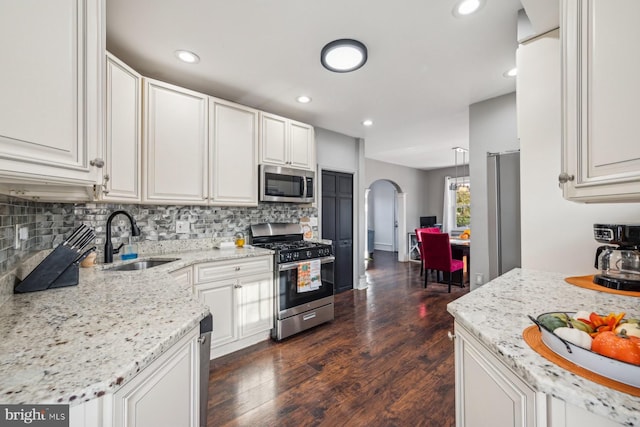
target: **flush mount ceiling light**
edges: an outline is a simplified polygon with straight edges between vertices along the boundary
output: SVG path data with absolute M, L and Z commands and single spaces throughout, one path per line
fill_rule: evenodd
M 456 3 L 452 12 L 454 16 L 459 17 L 467 16 L 476 12 L 485 4 L 485 0 L 461 0 Z
M 371 126 L 373 125 L 373 121 L 369 119 L 367 119 L 362 122 L 363 127 L 364 126 Z
M 367 60 L 367 50 L 366 46 L 357 40 L 347 39 L 339 39 L 331 42 L 324 46 L 321 52 L 321 63 L 327 69 L 334 72 L 343 73 L 354 71 L 363 66 Z
M 299 96 L 296 99 L 297 102 L 305 104 L 311 102 L 312 99 L 309 96 L 303 95 Z
M 185 50 L 176 50 L 175 53 L 176 57 L 182 61 L 188 63 L 196 63 L 200 61 L 200 59 L 198 55 L 192 52 Z
M 509 78 L 516 77 L 517 75 L 517 68 L 513 68 L 503 73 L 503 75 L 505 78 Z

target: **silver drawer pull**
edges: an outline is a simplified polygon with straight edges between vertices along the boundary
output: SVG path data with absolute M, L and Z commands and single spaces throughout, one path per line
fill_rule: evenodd
M 314 313 L 307 314 L 303 316 L 303 321 L 306 321 L 312 319 L 316 317 L 316 312 L 312 312 Z
M 240 266 L 236 266 L 235 269 L 235 271 L 240 271 L 241 267 Z

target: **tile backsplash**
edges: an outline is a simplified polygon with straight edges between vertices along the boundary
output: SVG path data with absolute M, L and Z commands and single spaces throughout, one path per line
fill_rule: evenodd
M 141 231 L 141 236 L 132 238 L 134 242 L 186 239 L 230 239 L 238 232 L 243 232 L 248 236 L 250 225 L 265 222 L 299 222 L 302 217 L 317 218 L 317 208 L 285 203 L 263 203 L 256 207 L 167 206 L 84 203 L 80 204 L 33 202 L 0 195 L 0 274 L 13 268 L 32 251 L 50 249 L 60 243 L 78 226 L 83 223 L 94 227 L 97 236 L 95 242 L 98 249 L 100 259 L 106 236 L 106 223 L 110 214 L 117 210 L 125 210 L 134 216 Z M 129 241 L 130 231 L 129 221 L 123 214 L 114 218 L 112 224 L 112 239 L 114 247 Z M 28 239 L 20 242 L 19 248 L 14 247 L 16 224 L 28 229 Z M 176 220 L 188 221 L 189 225 L 189 234 L 176 234 Z M 313 233 L 317 238 L 317 228 Z

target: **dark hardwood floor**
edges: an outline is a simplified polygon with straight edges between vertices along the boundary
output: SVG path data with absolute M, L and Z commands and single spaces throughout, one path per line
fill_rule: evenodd
M 447 338 L 447 331 L 453 331 L 453 318 L 446 312 L 446 304 L 468 292 L 469 288 L 452 287 L 452 293 L 448 295 L 446 285 L 430 283 L 425 291 L 418 263 L 397 263 L 393 253 L 376 252 L 368 270 L 370 284 L 367 290 L 354 290 L 337 294 L 335 300 L 336 320 L 279 342 L 265 342 L 212 361 L 209 383 L 208 426 L 432 426 L 443 427 L 455 425 L 453 343 Z

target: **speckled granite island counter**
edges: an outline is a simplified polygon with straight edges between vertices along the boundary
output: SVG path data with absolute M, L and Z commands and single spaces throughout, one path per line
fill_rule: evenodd
M 563 369 L 539 355 L 526 344 L 522 337 L 523 330 L 533 324 L 526 315 L 536 316 L 544 312 L 557 311 L 574 312 L 578 310 L 595 311 L 601 313 L 626 312 L 628 317 L 640 317 L 640 298 L 622 296 L 580 288 L 566 283 L 562 274 L 516 269 L 486 284 L 480 288 L 450 303 L 447 310 L 455 317 L 456 322 L 480 342 L 494 356 L 536 392 L 542 393 L 550 399 L 555 398 L 593 414 L 603 417 L 606 421 L 628 426 L 640 426 L 640 398 L 602 386 Z M 539 425 L 578 425 L 565 420 L 563 411 L 561 423 L 549 421 Z M 559 418 L 556 413 L 548 419 Z M 460 384 L 457 377 L 456 388 Z
M 6 295 L 0 306 L 0 403 L 66 403 L 72 406 L 118 390 L 198 324 L 210 311 L 171 276 L 171 272 L 197 263 L 269 255 L 272 251 L 254 248 L 222 250 L 213 249 L 171 253 L 165 248 L 157 246 L 160 257 L 176 257 L 180 260 L 142 271 L 117 272 L 105 270 L 103 266 L 80 268 L 80 285 L 25 294 Z

